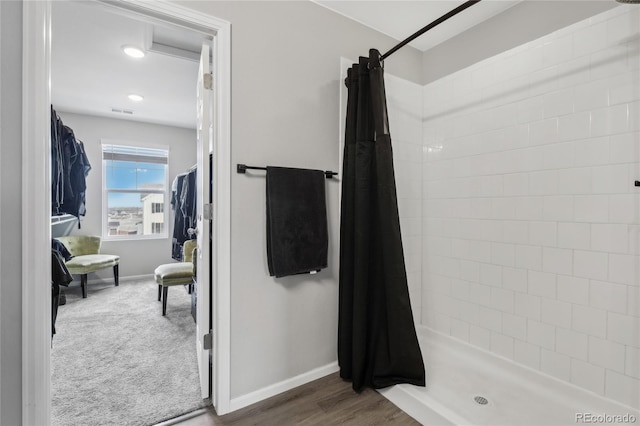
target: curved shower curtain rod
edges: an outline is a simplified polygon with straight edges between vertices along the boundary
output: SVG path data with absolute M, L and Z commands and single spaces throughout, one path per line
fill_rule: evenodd
M 384 54 L 380 58 L 380 60 L 384 60 L 389 56 L 412 41 L 431 29 L 436 26 L 477 3 L 482 0 L 469 0 L 432 22 L 415 33 L 404 40 Z

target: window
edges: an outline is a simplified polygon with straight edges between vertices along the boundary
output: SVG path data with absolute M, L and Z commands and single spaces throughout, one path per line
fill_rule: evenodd
M 165 205 L 168 187 L 168 149 L 138 147 L 134 146 L 102 143 L 104 208 L 103 217 L 103 239 L 122 239 L 163 238 L 167 237 L 165 224 L 167 220 Z

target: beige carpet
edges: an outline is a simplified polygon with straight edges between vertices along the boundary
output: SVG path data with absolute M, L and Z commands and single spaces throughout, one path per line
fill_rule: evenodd
M 161 302 L 157 302 L 157 285 L 151 280 L 122 282 L 118 288 L 109 283 L 88 285 L 88 299 L 82 299 L 79 284 L 75 280 L 66 291 L 67 303 L 59 308 L 52 351 L 52 424 L 57 426 L 132 425 L 151 425 L 206 406 L 200 395 L 195 346 L 195 324 L 190 313 L 190 296 L 182 286 L 169 288 L 167 315 L 162 317 Z

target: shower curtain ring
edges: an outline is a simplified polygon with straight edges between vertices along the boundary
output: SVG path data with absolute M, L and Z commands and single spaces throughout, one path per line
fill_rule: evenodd
M 370 49 L 369 54 L 369 56 L 368 69 L 377 68 L 379 67 L 384 69 L 384 59 L 383 61 L 382 56 L 380 53 L 377 49 Z M 373 61 L 373 66 L 371 65 L 372 63 Z

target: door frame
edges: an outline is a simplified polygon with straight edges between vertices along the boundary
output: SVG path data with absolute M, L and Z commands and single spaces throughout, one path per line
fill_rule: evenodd
M 51 4 L 53 0 L 31 1 L 24 0 L 23 5 L 22 161 L 22 317 L 22 424 L 51 424 L 51 309 L 50 296 L 43 288 L 50 279 L 50 199 L 50 142 Z M 214 247 L 211 305 L 213 311 L 214 349 L 212 371 L 212 403 L 219 415 L 230 412 L 230 338 L 231 210 L 231 24 L 227 21 L 167 1 L 121 0 L 117 2 L 108 0 L 95 0 L 139 14 L 194 29 L 205 30 L 214 36 L 214 102 L 217 113 L 214 118 L 214 165 L 213 169 Z M 42 267 L 33 267 L 36 261 Z

